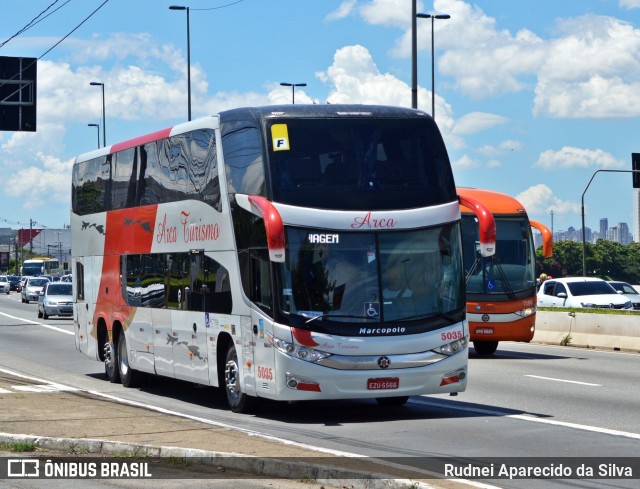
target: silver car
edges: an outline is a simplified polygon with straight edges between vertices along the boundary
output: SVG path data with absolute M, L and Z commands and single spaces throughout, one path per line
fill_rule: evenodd
M 50 282 L 44 285 L 42 294 L 38 297 L 38 318 L 42 318 L 46 319 L 50 316 L 69 316 L 73 315 L 73 306 L 72 283 L 64 282 Z
M 608 281 L 609 284 L 620 294 L 625 296 L 631 300 L 634 310 L 640 310 L 640 294 L 633 286 L 626 282 L 618 281 Z
M 7 276 L 0 276 L 0 293 L 4 293 L 9 294 L 10 292 L 10 283 Z
M 48 279 L 40 277 L 29 277 L 26 281 L 22 289 L 22 295 L 21 299 L 23 303 L 28 303 L 31 301 L 37 301 L 42 291 L 45 284 L 49 283 Z

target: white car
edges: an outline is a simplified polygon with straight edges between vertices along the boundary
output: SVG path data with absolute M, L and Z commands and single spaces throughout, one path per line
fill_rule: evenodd
M 632 302 L 628 297 L 618 294 L 614 288 L 604 280 L 593 277 L 574 277 L 570 278 L 549 279 L 543 283 L 537 295 L 537 307 L 591 308 L 603 308 L 627 310 L 633 310 Z
M 632 303 L 634 310 L 640 310 L 640 293 L 631 285 L 626 282 L 618 281 L 608 281 L 609 284 L 620 294 L 627 297 Z
M 10 283 L 7 276 L 0 276 L 0 293 L 4 293 L 9 294 L 10 292 Z

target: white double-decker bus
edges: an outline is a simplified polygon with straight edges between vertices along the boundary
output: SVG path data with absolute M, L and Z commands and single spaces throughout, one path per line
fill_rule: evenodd
M 224 388 L 232 411 L 247 411 L 257 398 L 292 401 L 375 397 L 381 404 L 402 404 L 412 395 L 462 392 L 466 387 L 469 330 L 466 319 L 459 202 L 446 149 L 434 121 L 425 112 L 399 108 L 358 105 L 291 105 L 234 109 L 79 156 L 73 168 L 71 221 L 77 349 L 104 363 L 108 380 L 135 387 L 146 373 L 161 375 Z M 486 231 L 481 237 L 482 253 L 491 254 L 495 239 L 495 223 L 480 203 L 465 201 L 475 209 Z

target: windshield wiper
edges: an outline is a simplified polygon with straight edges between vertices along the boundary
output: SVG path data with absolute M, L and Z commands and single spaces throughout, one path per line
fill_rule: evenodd
M 431 314 L 424 314 L 420 315 L 408 316 L 403 318 L 390 320 L 385 320 L 385 323 L 398 322 L 405 322 L 421 320 L 432 319 L 445 319 L 451 322 L 458 322 L 454 314 L 444 313 L 433 313 Z
M 378 318 L 374 318 L 365 316 L 353 315 L 348 315 L 328 314 L 321 314 L 311 318 L 304 322 L 307 324 L 319 318 L 343 318 L 358 319 L 373 320 L 377 320 Z

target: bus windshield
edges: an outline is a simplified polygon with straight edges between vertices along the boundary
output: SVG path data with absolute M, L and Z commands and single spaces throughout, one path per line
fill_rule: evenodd
M 25 276 L 38 276 L 44 273 L 42 269 L 43 267 L 41 263 L 40 264 L 36 263 L 31 263 L 33 264 L 24 264 L 22 268 L 22 275 Z
M 461 250 L 457 223 L 432 228 L 390 233 L 329 233 L 325 230 L 287 227 L 287 259 L 280 269 L 281 282 L 280 303 L 284 313 L 302 316 L 309 323 L 324 323 L 328 322 L 370 324 L 419 320 L 462 311 L 465 305 L 460 262 Z
M 496 252 L 494 256 L 482 258 L 476 249 L 477 240 L 464 240 L 464 261 L 467 293 L 490 294 L 510 294 L 535 287 L 534 267 L 532 265 L 535 261 L 534 248 L 529 223 L 526 217 L 517 218 L 496 217 Z M 463 215 L 462 220 L 463 231 L 464 235 L 477 236 L 477 224 L 475 216 Z
M 269 155 L 273 201 L 299 206 L 339 210 L 373 209 L 382 210 L 396 210 L 431 206 L 457 200 L 450 165 L 444 144 L 438 131 L 432 129 L 433 120 L 427 119 L 361 118 L 333 119 L 329 125 L 325 119 L 289 119 L 282 121 L 274 120 L 267 130 L 273 140 Z M 286 146 L 277 148 L 280 134 L 286 135 Z

